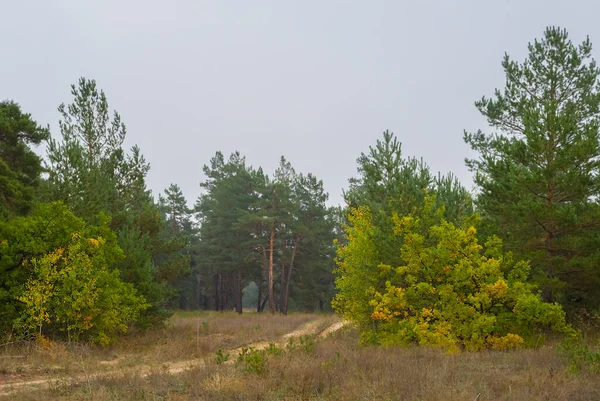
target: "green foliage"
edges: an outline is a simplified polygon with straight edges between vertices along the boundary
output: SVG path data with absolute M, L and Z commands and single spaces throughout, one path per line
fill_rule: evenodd
M 248 373 L 259 375 L 265 374 L 266 366 L 266 361 L 265 356 L 267 352 L 266 350 L 258 350 L 252 347 L 247 348 L 242 348 L 241 352 L 238 356 L 238 364 L 243 366 L 244 370 Z
M 42 332 L 43 327 L 53 328 L 67 333 L 69 339 L 79 340 L 84 338 L 101 345 L 106 345 L 115 340 L 117 334 L 127 332 L 129 325 L 137 320 L 141 311 L 148 306 L 142 297 L 138 296 L 132 285 L 124 283 L 120 280 L 118 271 L 110 269 L 116 255 L 121 256 L 121 252 L 116 243 L 114 237 L 108 241 L 101 237 L 95 238 L 86 238 L 75 232 L 70 244 L 40 258 L 35 258 L 30 261 L 33 267 L 31 276 L 26 283 L 23 293 L 18 299 L 26 305 L 19 325 L 21 329 Z
M 140 313 L 146 306 L 143 298 L 137 295 L 132 286 L 122 282 L 117 271 L 112 268 L 116 261 L 124 256 L 116 241 L 116 236 L 108 226 L 109 220 L 102 216 L 98 219 L 104 223 L 99 226 L 90 226 L 70 212 L 66 206 L 59 202 L 37 205 L 28 216 L 0 222 L 0 238 L 5 238 L 1 243 L 0 272 L 4 278 L 0 295 L 3 306 L 0 316 L 2 325 L 6 328 L 15 325 L 20 331 L 57 333 L 64 332 L 72 339 L 84 338 L 100 344 L 107 344 L 115 339 L 116 334 L 127 331 L 128 325 L 136 321 Z
M 569 336 L 560 344 L 560 348 L 563 353 L 569 360 L 569 370 L 573 373 L 589 372 L 590 373 L 600 373 L 600 347 L 597 345 L 595 350 L 587 344 L 580 336 L 576 334 Z
M 48 204 L 40 204 L 34 207 L 29 216 L 10 219 L 6 221 L 0 220 L 0 302 L 2 306 L 0 310 L 0 328 L 8 329 L 19 316 L 22 304 L 16 300 L 21 294 L 24 286 L 31 273 L 31 268 L 27 265 L 27 261 L 33 258 L 39 258 L 60 248 L 64 248 L 70 243 L 72 234 L 86 229 L 85 222 L 72 214 L 64 204 L 57 202 Z M 101 231 L 88 227 L 86 234 L 93 235 L 100 234 Z
M 260 276 L 260 265 L 254 252 L 256 241 L 247 227 L 238 223 L 250 209 L 256 198 L 254 177 L 252 169 L 246 165 L 245 158 L 235 151 L 226 162 L 221 152 L 217 152 L 208 165 L 203 167 L 207 180 L 201 184 L 205 191 L 196 201 L 196 209 L 200 222 L 200 242 L 195 245 L 197 257 L 196 274 L 201 274 L 205 291 L 203 295 L 207 297 L 206 292 L 213 290 L 215 309 L 220 310 L 235 308 L 241 314 L 242 300 L 242 290 L 249 278 L 256 278 Z
M 596 291 L 600 283 L 600 237 L 597 233 L 600 226 L 600 206 L 598 202 L 600 191 L 600 70 L 591 56 L 592 46 L 588 38 L 578 46 L 572 43 L 566 31 L 553 27 L 546 30 L 542 39 L 529 44 L 527 58 L 520 64 L 506 55 L 502 64 L 507 78 L 504 90 L 496 90 L 492 98 L 483 98 L 475 104 L 495 132 L 487 135 L 480 131 L 475 134 L 465 133 L 465 140 L 480 156 L 466 163 L 475 174 L 475 181 L 479 188 L 477 206 L 487 226 L 503 238 L 505 248 L 514 252 L 519 258 L 531 261 L 533 278 L 543 291 L 545 300 L 559 301 L 568 308 L 600 308 L 600 292 Z
M 223 364 L 223 363 L 227 362 L 230 358 L 230 354 L 228 353 L 223 352 L 223 350 L 219 348 L 216 353 L 216 361 L 217 365 Z
M 267 355 L 278 356 L 282 355 L 284 350 L 278 347 L 277 347 L 275 343 L 271 342 L 265 350 L 265 352 Z
M 245 372 L 258 375 L 261 375 L 265 373 L 267 366 L 267 358 L 272 357 L 281 356 L 284 352 L 282 348 L 277 347 L 275 343 L 269 343 L 268 347 L 264 349 L 256 349 L 252 347 L 247 348 L 243 347 L 237 359 L 237 365 L 242 366 Z
M 347 205 L 347 213 L 356 208 L 367 207 L 371 213 L 375 248 L 371 250 L 373 257 L 377 257 L 380 262 L 394 265 L 400 263 L 400 256 L 397 251 L 401 245 L 400 238 L 393 235 L 394 227 L 391 217 L 395 214 L 406 216 L 423 206 L 427 193 L 435 193 L 438 206 L 443 207 L 446 218 L 450 221 L 457 222 L 472 212 L 472 202 L 469 194 L 452 174 L 434 177 L 426 163 L 421 159 L 403 157 L 401 144 L 392 132 L 384 131 L 382 140 L 377 140 L 375 147 L 370 147 L 368 154 L 362 153 L 357 160 L 359 177 L 350 179 L 350 188 L 344 195 Z
M 292 336 L 286 345 L 286 349 L 290 351 L 296 350 L 300 350 L 306 353 L 311 353 L 314 349 L 314 338 L 308 335 L 304 335 L 299 337 L 299 341 L 297 343 Z
M 283 314 L 287 313 L 291 301 L 299 309 L 315 310 L 318 305 L 328 301 L 333 287 L 331 271 L 334 251 L 332 244 L 334 222 L 326 203 L 328 196 L 324 190 L 322 181 L 311 174 L 297 174 L 286 158 L 281 158 L 279 166 L 272 177 L 265 175 L 261 169 L 255 170 L 247 165 L 244 158 L 236 151 L 226 160 L 220 151 L 203 167 L 207 180 L 201 184 L 205 191 L 198 200 L 196 208 L 201 225 L 199 232 L 200 241 L 195 247 L 197 251 L 192 260 L 198 270 L 197 285 L 203 284 L 205 300 L 208 292 L 214 293 L 214 306 L 218 311 L 235 307 L 241 313 L 242 289 L 246 287 L 249 292 L 246 303 L 252 295 L 254 305 L 261 311 L 268 299 L 271 310 L 277 309 Z
M 29 145 L 38 145 L 49 136 L 48 130 L 39 126 L 29 115 L 22 112 L 19 105 L 10 101 L 1 101 L 0 106 L 0 218 L 24 214 L 30 209 L 42 170 L 40 158 L 30 149 Z
M 443 210 L 437 209 L 435 197 L 426 197 L 424 207 L 412 215 L 402 217 L 396 214 L 392 218 L 395 240 L 402 244 L 398 251 L 400 263 L 393 265 L 381 263 L 376 251 L 378 238 L 370 211 L 365 207 L 354 209 L 349 216 L 349 224 L 345 226 L 347 243 L 338 247 L 338 277 L 336 281 L 338 292 L 333 304 L 335 309 L 357 324 L 361 330 L 363 341 L 387 344 L 406 344 L 412 342 L 446 347 L 450 350 L 466 349 L 475 350 L 486 348 L 504 349 L 527 345 L 534 335 L 548 329 L 560 332 L 570 332 L 560 305 L 543 302 L 532 286 L 524 282 L 530 267 L 524 262 L 515 262 L 511 254 L 502 252 L 502 242 L 497 238 L 492 238 L 482 247 L 476 237 L 477 218 L 466 219 L 463 225 L 457 226 L 443 219 Z
M 143 328 L 163 323 L 170 314 L 167 308 L 169 300 L 176 295 L 171 284 L 189 268 L 189 261 L 179 252 L 187 243 L 165 235 L 166 216 L 154 202 L 145 182 L 150 167 L 136 145 L 127 153 L 123 148 L 127 129 L 116 111 L 112 116 L 105 93 L 98 89 L 95 81 L 81 78 L 77 86 L 72 84 L 73 103 L 59 106 L 62 118 L 60 122 L 62 141 L 50 140 L 48 146 L 49 197 L 54 200 L 62 200 L 79 216 L 89 224 L 97 224 L 101 212 L 111 217 L 110 227 L 116 232 L 119 244 L 126 256 L 115 264 L 123 281 L 133 284 L 150 305 L 138 322 Z

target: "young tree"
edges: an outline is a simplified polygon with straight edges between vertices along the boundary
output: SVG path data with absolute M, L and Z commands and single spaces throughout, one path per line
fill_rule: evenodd
M 395 230 L 390 217 L 395 214 L 402 216 L 409 215 L 422 206 L 427 193 L 436 193 L 438 205 L 443 206 L 446 216 L 450 221 L 457 222 L 472 211 L 470 196 L 453 175 L 433 177 L 426 163 L 421 159 L 403 157 L 400 143 L 393 133 L 385 131 L 382 139 L 377 140 L 375 147 L 369 147 L 369 154 L 362 153 L 357 160 L 359 177 L 350 179 L 350 188 L 344 195 L 347 205 L 347 213 L 358 207 L 367 207 L 373 217 L 374 230 L 377 258 L 382 263 L 397 265 L 402 262 L 397 251 L 402 244 L 397 236 L 392 235 Z
M 435 202 L 440 214 L 450 222 L 460 224 L 470 215 L 472 208 L 469 194 L 452 175 L 434 178 L 424 161 L 413 158 L 403 159 L 401 151 L 401 145 L 391 132 L 385 131 L 382 140 L 378 140 L 375 147 L 370 147 L 369 155 L 362 154 L 357 161 L 360 177 L 351 179 L 349 191 L 345 195 L 347 206 L 344 225 L 345 238 L 337 241 L 338 251 L 337 266 L 346 266 L 346 270 L 341 268 L 336 271 L 336 287 L 338 292 L 333 302 L 334 307 L 347 313 L 365 329 L 374 324 L 372 304 L 373 294 L 377 292 L 384 293 L 389 282 L 393 277 L 393 270 L 381 271 L 378 266 L 385 265 L 396 267 L 406 264 L 398 250 L 404 245 L 404 237 L 396 234 L 397 228 L 394 222 L 394 216 L 403 217 L 413 215 L 423 208 L 428 194 Z M 360 217 L 361 212 L 369 215 L 368 225 Z M 425 228 L 431 221 L 430 216 L 425 216 Z
M 502 64 L 506 75 L 505 89 L 495 91 L 493 98 L 483 98 L 475 104 L 497 133 L 485 134 L 480 131 L 475 134 L 465 133 L 465 141 L 480 154 L 478 158 L 466 161 L 471 170 L 475 172 L 475 181 L 480 190 L 477 205 L 484 218 L 497 228 L 506 248 L 531 261 L 535 281 L 541 286 L 545 301 L 558 300 L 569 306 L 600 307 L 600 296 L 597 289 L 600 284 L 599 237 L 596 232 L 600 226 L 600 207 L 598 202 L 600 191 L 600 144 L 599 140 L 600 70 L 591 56 L 592 46 L 588 38 L 578 46 L 572 43 L 565 30 L 553 27 L 545 31 L 543 39 L 530 44 L 528 57 L 521 63 L 514 61 L 506 54 Z
M 108 214 L 111 218 L 111 227 L 117 234 L 119 245 L 125 252 L 125 259 L 118 261 L 116 265 L 125 281 L 133 284 L 152 306 L 146 309 L 140 324 L 147 326 L 162 322 L 169 314 L 166 308 L 169 298 L 175 294 L 169 284 L 182 271 L 173 268 L 177 263 L 168 259 L 171 253 L 177 260 L 179 256 L 176 249 L 170 249 L 161 236 L 163 223 L 159 209 L 146 186 L 145 180 L 150 167 L 136 145 L 127 154 L 122 148 L 127 131 L 118 113 L 114 112 L 111 118 L 107 99 L 103 91 L 98 90 L 95 81 L 81 78 L 77 86 L 72 85 L 73 103 L 59 106 L 62 117 L 60 124 L 62 141 L 50 140 L 48 146 L 48 162 L 49 180 L 53 200 L 61 200 L 88 223 L 95 224 L 101 212 Z

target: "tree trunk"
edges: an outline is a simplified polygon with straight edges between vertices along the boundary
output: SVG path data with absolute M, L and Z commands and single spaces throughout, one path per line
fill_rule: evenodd
M 196 307 L 199 311 L 201 307 L 201 278 L 200 274 L 197 274 L 196 277 Z
M 273 286 L 274 282 L 273 277 L 273 262 L 274 250 L 275 228 L 275 220 L 274 217 L 271 225 L 270 240 L 269 268 L 268 275 L 268 290 L 269 310 L 269 314 L 274 315 L 275 311 L 274 290 Z
M 220 273 L 219 273 L 215 275 L 215 310 L 218 311 L 220 310 L 221 300 L 221 293 L 220 295 L 221 289 L 221 280 Z
M 285 286 L 286 272 L 285 268 L 285 264 L 282 259 L 281 264 L 281 275 L 280 284 L 279 305 L 279 310 L 282 314 L 284 313 L 285 291 L 284 292 Z
M 225 305 L 227 298 L 226 290 L 226 286 L 225 285 L 227 280 L 226 276 L 222 275 L 224 274 L 222 273 L 219 274 L 220 283 L 220 287 L 219 291 L 220 295 L 220 312 L 224 312 L 225 308 L 226 305 Z
M 257 284 L 258 289 L 257 304 L 257 313 L 259 313 L 263 310 L 261 310 L 262 290 L 262 286 L 263 282 L 261 278 L 260 283 Z
M 243 309 L 241 308 L 243 307 L 242 302 L 242 277 L 241 270 L 238 266 L 238 269 L 236 273 L 234 289 L 235 293 L 234 295 L 236 302 L 235 301 L 236 307 L 236 311 L 238 314 L 242 314 Z
M 554 250 L 553 247 L 553 240 L 556 227 L 553 214 L 554 190 L 553 184 L 549 179 L 546 185 L 547 192 L 546 195 L 546 204 L 550 218 L 550 219 L 546 224 L 545 247 L 547 258 L 546 273 L 548 278 L 552 278 L 554 274 L 553 263 Z M 546 158 L 546 167 L 547 171 L 552 171 L 554 158 L 553 151 L 555 144 L 555 133 L 551 131 Z M 542 292 L 542 298 L 547 302 L 552 302 L 554 296 L 551 286 L 546 285 Z
M 265 298 L 260 306 L 259 305 L 260 312 L 263 312 L 265 307 L 268 300 L 268 297 L 265 297 Z
M 291 258 L 286 281 L 285 285 L 284 304 L 283 302 L 282 313 L 287 316 L 289 299 L 290 290 L 290 286 L 294 264 L 295 258 L 297 251 L 301 238 L 299 234 L 296 237 L 296 238 L 292 252 Z
M 264 248 L 262 248 L 263 263 L 258 285 L 258 291 L 257 310 L 258 314 L 264 310 L 265 303 L 262 298 L 263 296 L 263 283 L 264 285 L 267 278 L 268 272 L 268 261 L 266 252 L 268 251 Z M 267 295 L 264 300 L 268 299 Z

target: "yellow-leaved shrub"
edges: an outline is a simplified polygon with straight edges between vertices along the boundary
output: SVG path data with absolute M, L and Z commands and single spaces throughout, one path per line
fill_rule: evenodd
M 411 343 L 446 347 L 449 351 L 492 349 L 509 349 L 523 346 L 538 333 L 545 330 L 564 332 L 572 330 L 565 322 L 565 314 L 559 304 L 544 303 L 533 286 L 526 282 L 529 271 L 528 263 L 521 261 L 515 262 L 510 253 L 503 253 L 501 241 L 497 238 L 491 238 L 482 246 L 476 236 L 477 215 L 466 219 L 464 225 L 458 227 L 442 218 L 443 213 L 436 209 L 431 197 L 419 213 L 412 216 L 394 216 L 395 234 L 403 239 L 403 246 L 399 250 L 402 266 L 379 265 L 377 258 L 377 233 L 371 222 L 372 217 L 366 208 L 354 209 L 345 228 L 346 244 L 338 244 L 336 261 L 338 265 L 336 283 L 338 291 L 332 306 L 359 327 L 364 342 L 386 344 L 407 344 Z

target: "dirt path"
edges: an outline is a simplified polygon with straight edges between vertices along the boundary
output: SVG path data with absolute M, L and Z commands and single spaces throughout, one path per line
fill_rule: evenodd
M 92 381 L 96 379 L 109 377 L 127 373 L 140 375 L 141 377 L 145 377 L 158 370 L 162 373 L 175 374 L 180 373 L 189 369 L 200 368 L 206 366 L 206 362 L 206 358 L 172 362 L 168 362 L 158 366 L 141 365 L 133 368 L 120 369 L 110 372 L 104 372 L 85 374 L 68 377 L 38 379 L 4 384 L 0 383 L 0 397 L 27 390 L 34 390 L 61 384 L 72 385 L 83 382 Z M 279 342 L 275 342 L 276 346 L 281 347 L 288 343 L 290 338 L 301 337 L 307 335 L 315 335 L 319 338 L 323 338 L 343 327 L 347 322 L 339 321 L 334 323 L 319 332 L 318 329 L 323 323 L 323 319 L 316 319 L 305 324 L 293 331 L 284 335 Z M 242 348 L 246 348 L 263 349 L 268 347 L 271 342 L 262 341 L 244 345 L 246 346 L 225 350 L 224 352 L 230 354 L 230 359 L 225 363 L 233 363 L 238 355 L 242 352 Z

